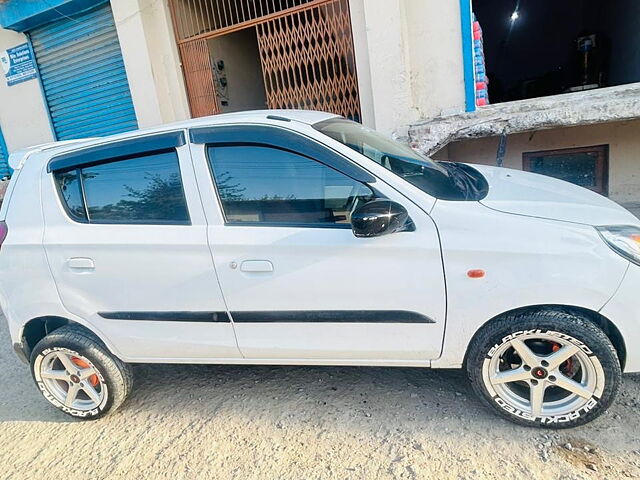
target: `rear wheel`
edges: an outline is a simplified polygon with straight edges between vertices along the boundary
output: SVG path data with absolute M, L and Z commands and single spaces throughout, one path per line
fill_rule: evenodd
M 122 404 L 132 387 L 132 375 L 131 368 L 110 354 L 98 338 L 85 330 L 74 326 L 65 326 L 44 337 L 36 346 L 31 355 L 31 368 L 33 377 L 40 391 L 47 400 L 62 411 L 74 417 L 85 419 L 94 419 L 114 411 Z
M 489 324 L 479 331 L 470 346 L 467 358 L 467 369 L 474 388 L 487 405 L 514 422 L 527 425 L 555 428 L 566 428 L 581 425 L 594 419 L 606 411 L 616 396 L 621 380 L 620 364 L 614 348 L 605 333 L 588 320 L 562 312 L 541 311 L 511 315 Z

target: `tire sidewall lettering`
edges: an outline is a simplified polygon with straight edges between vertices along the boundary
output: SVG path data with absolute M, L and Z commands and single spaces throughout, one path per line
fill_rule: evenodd
M 556 416 L 548 416 L 540 418 L 534 418 L 528 413 L 514 407 L 508 404 L 498 396 L 494 396 L 492 400 L 505 411 L 522 419 L 533 422 L 536 421 L 544 425 L 570 422 L 579 418 L 582 416 L 587 414 L 597 406 L 599 401 L 594 395 L 588 402 L 579 409 L 564 415 Z
M 518 337 L 525 335 L 545 334 L 557 337 L 561 339 L 569 342 L 581 349 L 586 354 L 589 356 L 594 356 L 593 351 L 585 344 L 576 338 L 561 332 L 545 329 L 532 329 L 528 330 L 521 330 L 508 335 L 502 338 L 500 342 L 495 344 L 487 353 L 486 358 L 492 358 L 501 346 L 510 341 Z

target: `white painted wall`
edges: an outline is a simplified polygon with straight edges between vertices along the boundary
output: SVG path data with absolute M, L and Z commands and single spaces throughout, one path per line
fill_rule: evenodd
M 32 145 L 54 141 L 46 108 L 41 91 L 39 79 L 32 79 L 9 87 L 3 74 L 0 69 L 0 128 L 4 136 L 9 152 Z M 25 35 L 5 29 L 0 29 L 0 51 L 23 44 L 28 40 Z
M 459 3 L 455 1 L 429 0 L 350 0 L 352 26 L 364 124 L 386 133 L 392 133 L 403 125 L 444 113 L 464 111 L 464 83 L 461 40 Z
M 640 149 L 640 120 L 634 121 L 555 129 L 512 135 L 508 137 L 506 152 L 504 162 L 505 167 L 519 169 L 523 168 L 522 153 L 528 152 L 600 145 L 609 145 L 609 198 L 624 204 L 640 202 L 640 162 L 638 156 Z M 499 140 L 495 137 L 455 142 L 433 156 L 439 160 L 444 160 L 495 165 L 496 154 Z
M 111 0 L 112 8 L 138 123 L 141 128 L 190 118 L 189 107 L 168 5 L 168 0 Z
M 410 64 L 410 80 L 412 96 L 412 105 L 419 119 L 423 119 L 444 114 L 464 111 L 465 105 L 464 78 L 462 51 L 462 37 L 459 2 L 452 0 L 447 1 L 437 0 L 405 0 L 407 36 Z

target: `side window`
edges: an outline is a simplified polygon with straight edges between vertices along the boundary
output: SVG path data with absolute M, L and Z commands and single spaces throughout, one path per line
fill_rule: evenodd
M 118 224 L 190 224 L 180 173 L 177 154 L 172 150 L 109 162 L 55 174 L 57 184 L 68 212 L 74 219 L 91 223 Z
M 321 225 L 340 224 L 349 225 L 351 213 L 356 207 L 374 198 L 374 193 L 369 187 L 323 164 L 300 155 L 274 148 L 255 146 L 209 146 L 208 156 L 227 223 L 263 223 L 287 225 Z

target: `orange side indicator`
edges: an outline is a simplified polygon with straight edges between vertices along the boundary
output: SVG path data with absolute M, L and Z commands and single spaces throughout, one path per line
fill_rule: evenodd
M 467 272 L 467 276 L 474 279 L 479 278 L 483 278 L 485 275 L 485 271 L 481 269 L 472 269 Z

